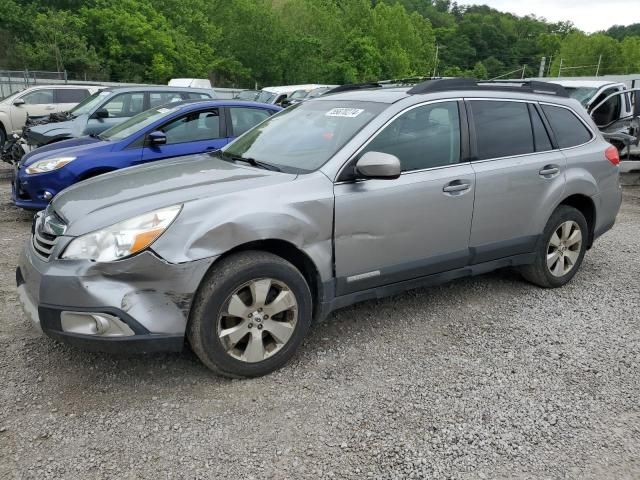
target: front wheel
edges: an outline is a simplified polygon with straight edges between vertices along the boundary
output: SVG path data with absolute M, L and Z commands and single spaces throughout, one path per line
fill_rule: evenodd
M 187 333 L 188 340 L 193 350 L 205 365 L 218 374 L 234 378 L 262 376 L 284 365 L 294 354 L 309 329 L 312 316 L 312 300 L 308 285 L 300 272 L 290 263 L 278 256 L 266 252 L 250 251 L 230 255 L 213 268 L 201 286 L 194 304 Z
M 536 250 L 536 257 L 534 263 L 521 268 L 522 277 L 535 284 L 545 288 L 555 288 L 563 286 L 573 278 L 579 269 L 585 255 L 588 236 L 588 227 L 585 217 L 578 209 L 565 205 L 560 205 L 553 213 L 546 226 L 541 239 Z

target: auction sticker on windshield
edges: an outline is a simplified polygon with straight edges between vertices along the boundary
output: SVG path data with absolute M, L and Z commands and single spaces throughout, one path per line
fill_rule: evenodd
M 354 118 L 361 114 L 365 110 L 354 108 L 333 108 L 324 115 L 334 117 L 339 117 Z

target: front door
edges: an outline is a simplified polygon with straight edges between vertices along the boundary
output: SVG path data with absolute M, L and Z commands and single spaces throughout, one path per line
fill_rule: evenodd
M 140 162 L 146 162 L 178 156 L 217 150 L 223 147 L 227 142 L 224 131 L 220 109 L 216 108 L 208 108 L 210 109 L 191 112 L 172 120 L 158 129 L 166 135 L 166 145 L 145 145 Z
M 14 132 L 20 130 L 25 124 L 27 117 L 34 118 L 46 116 L 55 111 L 54 94 L 53 89 L 39 89 L 25 94 L 18 98 L 25 102 L 18 105 L 11 105 L 11 112 L 10 114 Z
M 129 92 L 116 95 L 107 101 L 92 113 L 82 134 L 83 135 L 98 134 L 113 126 L 117 125 L 145 110 L 144 105 L 145 92 Z M 105 119 L 95 114 L 97 110 L 105 110 L 109 113 Z
M 472 255 L 472 263 L 479 263 L 534 251 L 538 237 L 553 209 L 560 201 L 564 192 L 566 159 L 560 150 L 554 149 L 548 132 L 536 104 L 512 101 L 471 100 L 467 102 L 470 120 L 473 124 L 472 149 L 475 159 L 472 165 L 476 174 L 475 204 L 470 244 Z
M 371 150 L 396 155 L 400 160 L 403 172 L 399 178 L 391 180 L 370 179 L 336 183 L 335 188 L 335 259 L 337 283 L 337 296 L 383 285 L 464 267 L 469 261 L 468 245 L 473 211 L 475 179 L 473 170 L 469 163 L 461 163 L 460 104 L 454 100 L 420 105 L 407 110 L 382 129 L 358 156 Z

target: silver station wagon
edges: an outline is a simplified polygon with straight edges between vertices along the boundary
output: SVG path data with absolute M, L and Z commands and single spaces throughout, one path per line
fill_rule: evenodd
M 517 267 L 527 280 L 546 288 L 560 287 L 572 279 L 595 240 L 613 226 L 621 201 L 617 150 L 605 141 L 584 109 L 559 86 L 532 82 L 501 84 L 456 79 L 428 81 L 410 88 L 377 88 L 348 90 L 301 103 L 273 116 L 219 151 L 122 170 L 83 182 L 63 191 L 36 219 L 16 272 L 19 297 L 35 323 L 49 336 L 91 349 L 115 352 L 180 351 L 187 342 L 207 367 L 222 375 L 242 378 L 263 375 L 285 364 L 299 347 L 312 322 L 337 308 L 410 289 L 480 274 L 504 267 Z

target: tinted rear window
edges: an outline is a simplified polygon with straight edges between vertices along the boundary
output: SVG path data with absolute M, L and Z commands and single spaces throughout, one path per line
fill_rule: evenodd
M 542 105 L 543 110 L 555 135 L 560 148 L 566 148 L 584 144 L 591 140 L 592 134 L 580 120 L 569 110 L 565 108 L 546 105 Z
M 477 141 L 477 156 L 479 160 L 534 153 L 534 139 L 527 104 L 521 102 L 499 101 L 471 101 L 472 118 L 475 126 Z
M 56 93 L 56 103 L 79 103 L 87 97 L 89 96 L 89 91 L 85 89 L 57 89 L 55 93 Z

